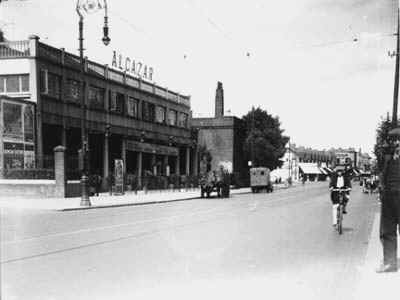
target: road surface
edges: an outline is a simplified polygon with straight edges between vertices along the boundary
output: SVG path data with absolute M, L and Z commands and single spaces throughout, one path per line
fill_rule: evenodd
M 3 209 L 1 217 L 1 267 L 2 299 L 190 299 L 351 299 L 363 265 L 374 218 L 378 208 L 376 197 L 362 194 L 357 186 L 352 193 L 352 199 L 344 223 L 344 234 L 340 237 L 333 229 L 331 223 L 331 209 L 326 182 L 277 191 L 271 194 L 247 194 L 235 195 L 228 199 L 202 199 L 159 204 L 63 212 Z

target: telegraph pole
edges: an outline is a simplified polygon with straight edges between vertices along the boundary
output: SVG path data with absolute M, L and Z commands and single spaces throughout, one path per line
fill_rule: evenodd
M 397 115 L 398 113 L 398 102 L 399 82 L 399 54 L 400 50 L 399 41 L 399 36 L 400 18 L 399 14 L 400 14 L 399 8 L 398 6 L 397 13 L 397 31 L 396 36 L 397 40 L 396 44 L 396 57 L 395 68 L 394 89 L 393 102 L 392 123 L 392 127 L 393 129 L 397 127 L 398 119 Z

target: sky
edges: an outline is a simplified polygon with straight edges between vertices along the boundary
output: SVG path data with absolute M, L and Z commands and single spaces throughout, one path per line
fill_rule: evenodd
M 254 107 L 258 106 L 279 117 L 283 128 L 294 144 L 321 149 L 333 147 L 349 147 L 360 148 L 365 152 L 371 152 L 375 141 L 375 131 L 380 119 L 392 110 L 395 59 L 388 56 L 388 51 L 394 51 L 396 41 L 393 35 L 396 31 L 397 0 L 288 0 L 284 1 L 258 0 L 124 0 L 108 0 L 109 20 L 111 44 L 104 46 L 102 42 L 103 11 L 86 16 L 84 21 L 85 53 L 90 59 L 106 64 L 111 64 L 114 50 L 133 59 L 139 60 L 154 68 L 154 80 L 156 84 L 190 96 L 193 116 L 205 117 L 214 115 L 214 103 L 217 80 L 223 83 L 225 95 L 225 109 L 229 115 L 242 116 Z M 8 0 L 0 3 L 0 24 L 8 39 L 25 39 L 31 34 L 40 35 L 41 41 L 77 54 L 78 42 L 78 17 L 75 10 L 76 0 Z

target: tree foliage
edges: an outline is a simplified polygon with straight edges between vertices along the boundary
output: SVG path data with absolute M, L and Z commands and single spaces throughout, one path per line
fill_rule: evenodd
M 376 167 L 378 172 L 380 172 L 383 170 L 384 154 L 384 148 L 383 146 L 388 143 L 389 137 L 388 132 L 390 131 L 392 127 L 391 123 L 389 116 L 385 119 L 382 118 L 378 126 L 376 133 L 376 143 L 374 147 L 374 153 L 376 157 L 377 161 Z
M 280 129 L 280 122 L 278 117 L 274 117 L 267 112 L 258 107 L 259 108 L 253 109 L 242 118 L 244 127 L 243 130 L 246 135 L 245 142 L 243 148 L 247 160 L 252 161 L 254 167 L 260 166 L 267 167 L 272 170 L 281 166 L 283 162 L 279 159 L 283 157 L 285 151 L 285 147 L 289 139 L 288 137 L 283 135 L 284 130 Z

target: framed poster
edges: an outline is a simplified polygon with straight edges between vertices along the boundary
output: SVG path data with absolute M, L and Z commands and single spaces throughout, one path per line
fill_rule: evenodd
M 115 193 L 118 194 L 124 194 L 124 168 L 124 164 L 122 159 L 115 159 L 114 164 L 114 170 L 115 184 L 114 189 L 115 187 Z

